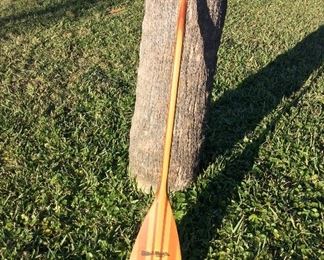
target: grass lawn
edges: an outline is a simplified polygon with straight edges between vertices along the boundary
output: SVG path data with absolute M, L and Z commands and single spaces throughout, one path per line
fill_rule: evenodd
M 1 0 L 0 5 L 0 259 L 27 259 L 36 258 L 127 259 L 142 219 L 152 200 L 152 195 L 144 195 L 138 189 L 127 173 L 129 133 L 135 98 L 136 75 L 144 0 Z M 218 73 L 214 85 L 212 106 L 208 121 L 207 145 L 203 160 L 205 165 L 195 184 L 185 191 L 172 194 L 172 203 L 178 224 L 184 259 L 324 259 L 324 197 L 323 159 L 324 137 L 323 133 L 324 77 L 324 0 L 303 1 L 270 0 L 229 0 L 229 7 L 218 62 Z

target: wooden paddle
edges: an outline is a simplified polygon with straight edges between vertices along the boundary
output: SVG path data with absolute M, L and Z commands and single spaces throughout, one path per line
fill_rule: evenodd
M 173 134 L 176 108 L 177 95 L 179 82 L 181 58 L 182 55 L 183 41 L 185 30 L 185 25 L 187 5 L 187 0 L 179 0 L 179 12 L 177 25 L 176 42 L 172 78 L 171 92 L 166 130 L 163 159 L 162 171 L 160 185 L 156 197 L 143 222 L 133 248 L 130 259 L 133 260 L 155 260 L 153 259 L 177 260 L 181 260 L 181 253 L 179 239 L 176 225 L 168 197 L 167 186 L 168 175 L 170 166 L 170 160 Z

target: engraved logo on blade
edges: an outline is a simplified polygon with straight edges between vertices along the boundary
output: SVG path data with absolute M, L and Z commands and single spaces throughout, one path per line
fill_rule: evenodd
M 170 256 L 168 252 L 150 251 L 152 252 L 145 251 L 143 251 L 141 252 L 142 256 L 150 256 L 155 255 L 153 256 L 161 257 Z

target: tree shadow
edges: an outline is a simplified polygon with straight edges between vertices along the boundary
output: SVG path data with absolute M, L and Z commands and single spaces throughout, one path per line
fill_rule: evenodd
M 97 5 L 101 5 L 103 11 L 111 8 L 118 3 L 118 1 L 90 0 L 67 0 L 55 5 L 50 5 L 44 8 L 39 8 L 29 12 L 21 12 L 21 13 L 4 17 L 0 17 L 0 37 L 3 38 L 10 33 L 19 34 L 39 26 L 48 26 L 52 24 L 57 22 L 65 17 L 70 17 L 68 18 L 74 19 L 78 18 L 87 14 L 87 11 Z
M 179 224 L 179 231 L 182 243 L 184 259 L 203 259 L 207 256 L 210 241 L 215 237 L 215 231 L 220 225 L 230 203 L 237 195 L 237 189 L 248 172 L 252 169 L 254 162 L 258 155 L 260 147 L 266 138 L 270 134 L 283 113 L 287 112 L 294 105 L 307 89 L 299 91 L 312 72 L 320 68 L 324 61 L 324 26 L 320 26 L 319 29 L 310 34 L 291 49 L 278 57 L 257 73 L 244 80 L 236 89 L 228 91 L 215 102 L 211 103 L 207 118 L 206 141 L 203 162 L 205 168 L 213 162 L 219 155 L 223 155 L 232 150 L 235 144 L 254 131 L 258 124 L 280 104 L 283 98 L 291 98 L 292 100 L 274 120 L 268 125 L 264 131 L 249 144 L 245 148 L 241 153 L 227 163 L 222 171 L 208 181 L 208 185 L 197 195 L 197 200 L 190 208 Z

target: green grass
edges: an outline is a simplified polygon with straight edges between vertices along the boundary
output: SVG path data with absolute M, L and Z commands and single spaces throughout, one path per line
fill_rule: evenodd
M 0 259 L 65 258 L 126 259 L 131 249 L 140 223 L 153 197 L 140 193 L 127 173 L 129 132 L 135 99 L 136 74 L 144 1 L 108 0 L 44 0 L 3 0 L 0 6 Z M 212 105 L 208 120 L 207 145 L 203 157 L 204 167 L 195 184 L 186 191 L 172 194 L 173 206 L 178 223 L 184 259 L 303 259 L 323 259 L 324 222 L 323 209 L 324 179 L 323 155 L 324 51 L 324 6 L 322 0 L 307 1 L 261 0 L 248 1 L 230 0 L 218 63 L 218 74 L 214 84 Z

